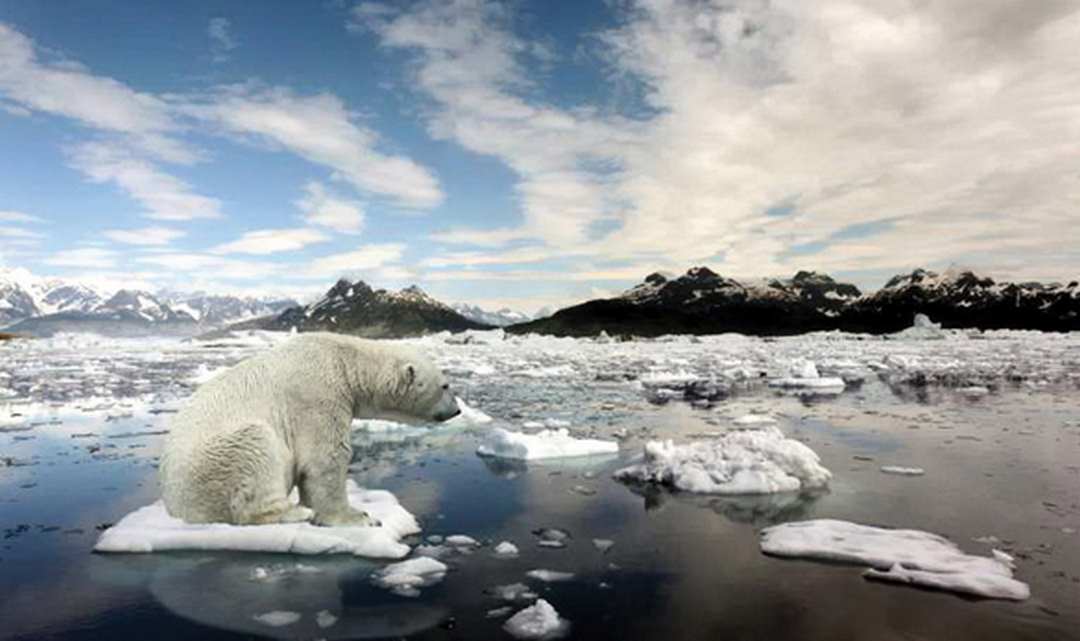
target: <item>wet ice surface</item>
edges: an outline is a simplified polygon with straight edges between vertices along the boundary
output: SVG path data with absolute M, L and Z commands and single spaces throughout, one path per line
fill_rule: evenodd
M 212 551 L 139 555 L 90 554 L 100 528 L 157 499 L 155 466 L 168 420 L 201 379 L 286 337 L 254 334 L 209 344 L 72 338 L 5 344 L 0 354 L 0 638 L 39 639 L 125 638 L 153 634 L 163 639 L 320 638 L 511 638 L 503 625 L 541 598 L 568 622 L 567 638 L 700 639 L 704 629 L 717 638 L 826 639 L 1071 639 L 1080 627 L 1080 399 L 1080 337 L 1007 332 L 974 338 L 947 332 L 943 340 L 859 340 L 834 334 L 770 340 L 733 336 L 609 344 L 557 339 L 510 339 L 487 333 L 468 344 L 447 344 L 435 336 L 417 342 L 437 359 L 466 403 L 494 418 L 490 424 L 467 422 L 428 428 L 356 430 L 351 477 L 363 487 L 389 489 L 419 520 L 424 532 L 404 542 L 442 548 L 446 575 L 406 597 L 373 580 L 390 562 L 343 556 L 309 557 Z M 773 558 L 760 553 L 759 532 L 765 526 L 816 518 L 937 532 L 976 556 L 1000 549 L 1015 557 L 1017 579 L 1030 584 L 1032 597 L 1022 602 L 988 601 L 862 579 L 865 566 Z M 827 490 L 727 497 L 621 484 L 611 474 L 633 463 L 650 439 L 682 444 L 771 425 L 812 449 L 832 475 Z M 477 445 L 495 427 L 521 433 L 567 428 L 570 436 L 619 442 L 618 456 L 532 462 L 477 457 Z M 808 371 L 812 362 L 820 378 L 841 378 L 844 390 L 771 387 L 768 382 Z M 527 573 L 537 568 L 574 577 L 550 583 Z M 882 473 L 882 467 L 924 468 L 923 477 Z M 515 544 L 517 555 L 500 555 L 495 548 L 504 540 Z M 458 534 L 478 544 L 447 545 Z

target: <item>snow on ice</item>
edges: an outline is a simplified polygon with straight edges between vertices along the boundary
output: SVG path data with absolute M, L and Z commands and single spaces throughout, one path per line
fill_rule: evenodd
M 570 436 L 568 428 L 548 429 L 533 435 L 517 432 L 511 432 L 501 428 L 494 428 L 483 443 L 478 447 L 477 454 L 484 456 L 522 460 L 529 460 L 578 457 L 595 455 L 614 454 L 618 452 L 618 442 L 590 439 L 578 439 Z
M 774 556 L 817 559 L 870 565 L 864 576 L 870 579 L 910 584 L 989 598 L 1016 600 L 1028 599 L 1030 591 L 1026 584 L 1013 578 L 1013 559 L 1008 555 L 994 549 L 992 557 L 968 555 L 946 538 L 925 531 L 880 528 L 831 519 L 821 519 L 781 524 L 762 530 L 760 545 L 763 552 Z
M 401 538 L 421 531 L 416 519 L 400 505 L 394 495 L 386 491 L 361 489 L 350 479 L 348 485 L 348 500 L 354 508 L 366 511 L 381 523 L 376 527 L 325 527 L 304 523 L 296 523 L 240 526 L 220 523 L 204 524 L 190 524 L 169 515 L 161 501 L 134 511 L 103 532 L 94 548 L 97 552 L 145 553 L 182 550 L 224 550 L 302 554 L 347 554 L 376 558 L 401 558 L 409 553 L 409 546 L 401 542 Z
M 730 432 L 716 439 L 677 445 L 672 441 L 649 441 L 644 447 L 644 462 L 617 470 L 614 475 L 618 480 L 662 484 L 687 492 L 721 494 L 761 494 L 796 491 L 824 487 L 832 476 L 821 464 L 818 455 L 803 443 L 786 438 L 779 429 L 771 426 L 760 430 Z
M 442 581 L 448 569 L 447 565 L 431 557 L 422 556 L 389 565 L 372 575 L 372 579 L 375 584 L 402 596 L 416 597 L 420 594 L 419 588 L 433 585 Z
M 518 612 L 505 622 L 504 629 L 515 638 L 522 639 L 552 639 L 562 636 L 568 631 L 569 623 L 560 617 L 558 613 L 550 603 L 543 599 L 538 599 L 535 604 Z

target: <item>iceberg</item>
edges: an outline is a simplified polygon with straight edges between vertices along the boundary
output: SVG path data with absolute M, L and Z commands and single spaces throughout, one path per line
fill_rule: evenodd
M 198 524 L 187 523 L 168 514 L 162 501 L 137 509 L 103 532 L 94 547 L 97 552 L 124 553 L 145 553 L 186 550 L 222 550 L 300 554 L 347 554 L 375 558 L 401 558 L 409 553 L 410 547 L 400 541 L 403 537 L 420 532 L 420 528 L 414 516 L 401 506 L 393 494 L 380 490 L 363 490 L 350 479 L 347 486 L 349 504 L 357 509 L 366 511 L 381 523 L 377 527 L 323 527 L 304 522 L 241 526 L 222 523 Z

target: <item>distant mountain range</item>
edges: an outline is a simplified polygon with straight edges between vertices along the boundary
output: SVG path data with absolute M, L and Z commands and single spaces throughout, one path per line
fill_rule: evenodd
M 487 325 L 501 327 L 530 321 L 534 318 L 524 313 L 510 309 L 505 307 L 495 311 L 488 311 L 477 306 L 464 303 L 454 303 L 450 307 L 466 318 Z
M 964 270 L 950 270 L 942 275 L 921 269 L 890 279 L 881 290 L 863 295 L 854 285 L 837 282 L 827 275 L 802 271 L 792 278 L 744 282 L 721 276 L 705 267 L 695 267 L 676 279 L 652 273 L 641 284 L 613 298 L 593 300 L 558 311 L 550 317 L 507 327 L 511 333 L 537 333 L 564 336 L 593 336 L 605 331 L 610 335 L 711 334 L 729 332 L 760 335 L 785 335 L 825 329 L 889 334 L 911 326 L 915 313 L 924 313 L 947 328 L 1022 329 L 1057 331 L 1080 330 L 1080 285 L 1075 281 L 1066 285 L 1031 283 L 999 283 Z
M 62 331 L 78 331 L 120 336 L 158 334 L 192 335 L 228 323 L 275 313 L 299 303 L 290 299 L 262 298 L 208 295 L 204 293 L 152 292 L 125 289 L 113 292 L 103 292 L 80 283 L 37 277 L 22 269 L 0 269 L 0 326 L 13 333 L 47 336 Z
M 262 329 L 276 331 L 325 331 L 345 333 L 373 338 L 397 338 L 445 331 L 456 332 L 473 329 L 491 329 L 493 325 L 468 318 L 451 307 L 430 297 L 418 287 L 412 286 L 396 292 L 373 288 L 362 281 L 351 282 L 342 278 L 320 299 L 308 305 L 291 307 L 278 314 L 234 325 L 229 329 Z
M 342 332 L 376 338 L 406 337 L 438 332 L 503 327 L 510 333 L 536 333 L 562 336 L 696 334 L 735 332 L 753 335 L 780 335 L 829 330 L 877 333 L 893 333 L 911 326 L 916 313 L 926 314 L 945 328 L 1024 329 L 1051 331 L 1080 331 L 1080 283 L 1056 284 L 998 282 L 966 270 L 951 269 L 941 274 L 921 269 L 892 278 L 879 290 L 865 295 L 855 286 L 816 272 L 800 271 L 789 279 L 742 281 L 721 276 L 706 267 L 694 267 L 678 278 L 652 273 L 640 284 L 615 297 L 589 301 L 532 319 L 506 308 L 493 312 L 467 304 L 446 305 L 414 286 L 396 292 L 374 288 L 361 281 L 340 280 L 320 299 L 306 306 L 290 300 L 125 289 L 107 294 L 82 284 L 34 277 L 24 270 L 0 269 L 0 327 L 9 332 L 43 336 L 62 331 L 90 331 L 109 335 L 200 334 L 219 328 Z

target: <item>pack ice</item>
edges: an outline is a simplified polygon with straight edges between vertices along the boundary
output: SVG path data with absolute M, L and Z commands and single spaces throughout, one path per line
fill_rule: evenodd
M 650 441 L 644 445 L 644 462 L 615 471 L 614 477 L 619 480 L 662 484 L 688 492 L 722 494 L 764 494 L 825 487 L 832 474 L 821 465 L 818 455 L 803 443 L 785 437 L 777 427 L 767 426 L 760 430 L 730 432 L 716 439 L 677 445 L 672 441 Z
M 822 377 L 819 372 L 814 362 L 804 359 L 796 359 L 791 365 L 788 376 L 775 379 L 769 382 L 769 386 L 784 388 L 811 388 L 817 390 L 834 390 L 838 392 L 843 390 L 845 386 L 844 379 L 837 377 Z
M 521 460 L 530 460 L 575 457 L 618 453 L 618 442 L 592 439 L 578 439 L 570 436 L 568 428 L 547 429 L 532 435 L 519 432 L 511 432 L 501 428 L 496 428 L 491 431 L 485 441 L 477 449 L 478 455 Z
M 865 564 L 871 566 L 863 575 L 869 579 L 909 584 L 996 599 L 1023 600 L 1031 596 L 1028 585 L 1013 578 L 1013 562 L 1010 556 L 995 549 L 991 557 L 968 555 L 946 538 L 925 531 L 879 528 L 838 520 L 821 519 L 782 524 L 764 529 L 761 534 L 760 548 L 767 554 L 785 557 L 807 558 Z
M 361 489 L 351 479 L 347 482 L 348 502 L 357 509 L 366 511 L 381 522 L 378 527 L 323 527 L 305 523 L 296 523 L 241 526 L 221 523 L 191 524 L 170 516 L 161 500 L 130 513 L 101 534 L 94 548 L 97 552 L 144 553 L 185 550 L 224 550 L 302 554 L 347 554 L 376 558 L 402 558 L 410 552 L 410 546 L 400 542 L 403 537 L 420 532 L 420 528 L 414 516 L 399 504 L 395 496 L 387 491 Z

